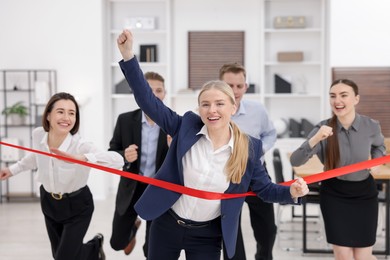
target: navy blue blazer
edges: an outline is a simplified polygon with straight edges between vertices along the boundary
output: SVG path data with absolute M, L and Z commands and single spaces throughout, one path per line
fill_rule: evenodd
M 182 159 L 186 152 L 198 141 L 201 136 L 197 134 L 203 126 L 200 116 L 192 112 L 186 112 L 182 117 L 173 111 L 157 98 L 154 95 L 143 75 L 135 56 L 132 60 L 119 62 L 121 69 L 133 91 L 137 103 L 142 110 L 168 134 L 172 136 L 173 139 L 164 162 L 154 178 L 181 185 L 184 185 Z M 225 193 L 243 193 L 247 192 L 249 188 L 254 192 L 262 199 L 267 202 L 294 203 L 288 187 L 272 183 L 265 169 L 262 165 L 259 159 L 262 155 L 262 144 L 260 140 L 249 136 L 249 157 L 245 173 L 240 184 L 235 184 L 231 183 Z M 160 188 L 155 186 L 149 185 L 135 206 L 137 212 L 144 220 L 152 220 L 160 216 L 170 209 L 174 203 L 178 200 L 181 194 Z M 222 233 L 228 256 L 231 257 L 235 254 L 235 249 L 240 212 L 245 198 L 240 198 L 221 200 L 221 223 Z

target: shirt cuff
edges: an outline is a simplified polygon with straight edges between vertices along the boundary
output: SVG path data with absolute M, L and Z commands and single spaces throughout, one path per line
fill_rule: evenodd
M 87 154 L 84 154 L 84 155 L 87 159 L 88 162 L 95 163 L 97 162 L 97 159 L 95 155 L 91 153 Z
M 14 176 L 23 171 L 24 170 L 20 167 L 19 167 L 18 163 L 16 163 L 14 164 L 9 166 L 8 168 L 12 175 L 13 176 Z M 1 182 L 0 184 L 1 186 Z

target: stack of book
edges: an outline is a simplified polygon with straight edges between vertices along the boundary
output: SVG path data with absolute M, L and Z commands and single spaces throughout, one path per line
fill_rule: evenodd
M 141 45 L 140 48 L 140 61 L 143 62 L 157 62 L 157 46 L 155 45 Z

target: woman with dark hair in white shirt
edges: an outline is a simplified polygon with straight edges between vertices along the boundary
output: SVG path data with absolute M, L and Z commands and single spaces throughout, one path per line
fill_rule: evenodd
M 4 180 L 24 171 L 37 169 L 35 176 L 36 180 L 41 183 L 40 190 L 41 207 L 45 218 L 45 223 L 51 244 L 53 259 L 58 260 L 91 260 L 106 259 L 102 247 L 104 236 L 100 233 L 84 245 L 83 240 L 91 220 L 94 209 L 94 205 L 92 195 L 87 185 L 90 168 L 77 164 L 70 163 L 47 156 L 30 153 L 19 161 L 8 168 L 0 169 L 0 180 Z M 46 152 L 52 152 L 59 155 L 103 165 L 114 168 L 121 168 L 125 161 L 117 152 L 109 151 L 100 151 L 93 144 L 82 139 L 78 133 L 80 117 L 78 104 L 71 94 L 62 92 L 53 95 L 46 106 L 42 119 L 43 127 L 35 128 L 32 135 L 33 148 Z

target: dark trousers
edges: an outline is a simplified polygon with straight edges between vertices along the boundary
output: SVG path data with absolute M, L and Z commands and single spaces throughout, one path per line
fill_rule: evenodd
M 168 212 L 151 222 L 149 246 L 148 260 L 175 260 L 179 259 L 181 251 L 184 250 L 186 260 L 220 260 L 221 254 L 222 237 L 221 222 L 220 218 L 210 221 L 210 223 L 204 227 L 190 228 L 179 225 L 177 220 Z
M 42 185 L 40 189 L 41 207 L 45 218 L 45 222 L 48 234 L 51 244 L 53 258 L 56 260 L 97 260 L 99 252 L 99 242 L 97 239 L 93 239 L 83 245 L 83 240 L 89 226 L 94 208 L 92 195 L 88 187 L 86 186 L 78 191 L 76 195 L 64 196 L 59 200 L 54 199 L 50 193 L 46 192 Z
M 253 231 L 257 244 L 257 248 L 255 256 L 255 260 L 273 260 L 272 252 L 276 236 L 277 229 L 275 223 L 274 207 L 272 203 L 267 203 L 261 200 L 260 198 L 252 196 L 248 196 L 245 201 L 248 203 L 251 224 Z M 224 259 L 227 260 L 229 259 L 234 260 L 244 260 L 246 259 L 244 243 L 241 230 L 241 221 L 240 219 L 236 248 L 236 252 L 233 258 L 228 258 L 225 249 L 224 252 Z
M 138 215 L 134 209 L 135 204 L 145 190 L 146 185 L 141 184 L 137 184 L 136 189 L 133 195 L 132 201 L 124 214 L 119 214 L 116 208 L 114 215 L 112 226 L 112 233 L 111 237 L 110 242 L 111 247 L 115 250 L 123 250 L 129 243 L 133 239 L 136 234 L 137 230 L 135 226 L 135 220 L 137 219 Z M 148 221 L 147 224 L 145 238 L 145 242 L 143 248 L 144 255 L 147 259 L 148 246 L 149 234 L 150 225 L 151 221 Z

